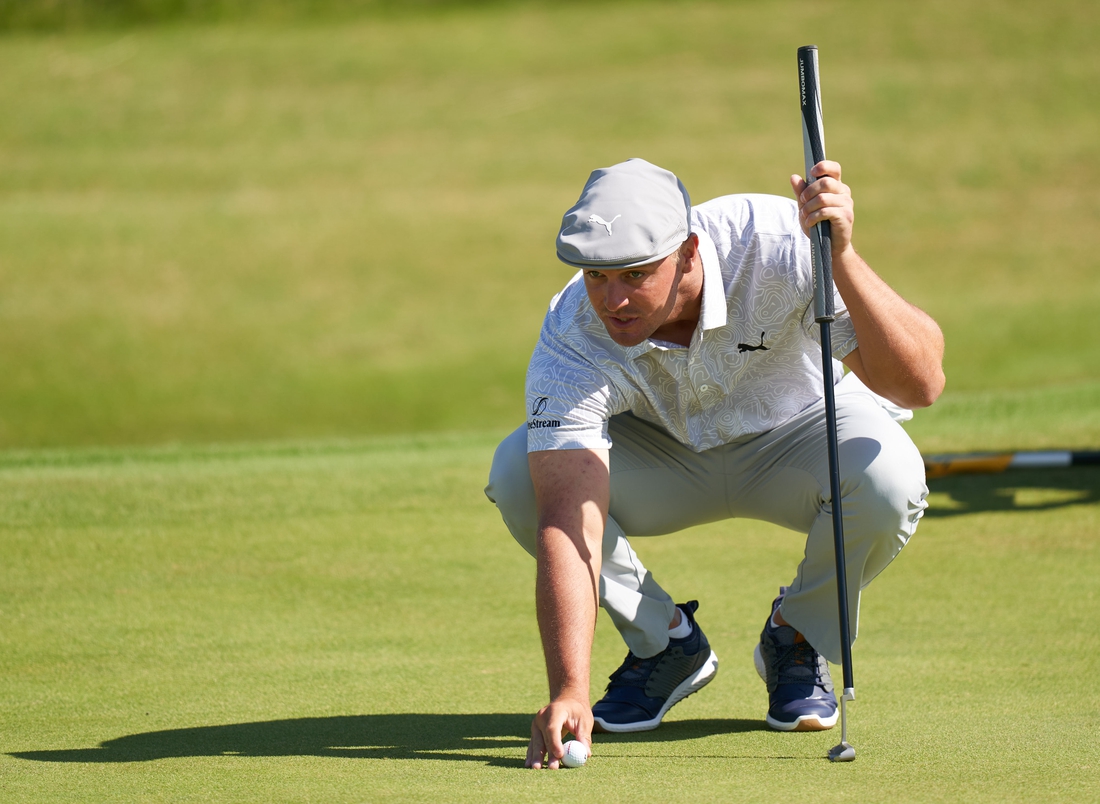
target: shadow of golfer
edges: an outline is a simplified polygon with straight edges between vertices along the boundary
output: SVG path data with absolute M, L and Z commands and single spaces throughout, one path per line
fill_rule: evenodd
M 1038 511 L 1059 509 L 1071 506 L 1095 504 L 1100 502 L 1100 467 L 1074 467 L 1036 470 L 1012 470 L 999 474 L 956 475 L 931 480 L 928 485 L 933 495 L 930 507 L 924 516 L 942 518 L 981 512 L 1014 511 Z
M 696 720 L 664 721 L 658 729 L 654 731 L 616 734 L 602 733 L 594 735 L 594 744 L 648 743 L 653 742 L 673 742 L 704 738 L 710 736 L 758 731 L 772 731 L 763 720 L 729 719 L 700 719 Z
M 91 748 L 14 752 L 9 756 L 30 761 L 68 763 L 128 763 L 180 757 L 242 756 L 246 757 L 309 756 L 372 759 L 407 759 L 461 761 L 474 761 L 497 767 L 523 767 L 532 714 L 415 714 L 409 713 L 308 718 L 185 728 L 135 734 L 109 740 Z M 638 735 L 597 735 L 597 741 L 675 741 L 765 728 L 761 721 L 719 720 L 670 721 L 657 733 Z
M 517 750 L 515 759 L 494 756 L 475 749 L 518 749 L 526 746 L 532 716 L 516 714 L 384 714 L 280 720 L 176 729 L 135 734 L 108 740 L 93 748 L 19 752 L 10 755 L 21 759 L 46 762 L 118 763 L 147 761 L 175 757 L 233 756 L 260 757 L 287 756 L 313 756 L 350 758 L 471 760 L 493 765 L 512 766 L 523 765 L 523 754 Z

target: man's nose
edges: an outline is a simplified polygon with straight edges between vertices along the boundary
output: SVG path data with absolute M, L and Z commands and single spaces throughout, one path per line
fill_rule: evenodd
M 605 293 L 605 305 L 609 311 L 613 312 L 621 310 L 628 304 L 629 300 L 625 287 L 619 282 L 611 280 L 607 283 Z

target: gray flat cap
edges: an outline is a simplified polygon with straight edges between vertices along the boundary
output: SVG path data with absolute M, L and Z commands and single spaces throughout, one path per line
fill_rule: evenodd
M 673 173 L 641 159 L 635 158 L 591 173 L 578 201 L 564 216 L 556 243 L 558 259 L 576 268 L 600 267 L 611 270 L 635 267 L 662 259 L 677 250 L 690 233 L 690 198 L 684 186 Z

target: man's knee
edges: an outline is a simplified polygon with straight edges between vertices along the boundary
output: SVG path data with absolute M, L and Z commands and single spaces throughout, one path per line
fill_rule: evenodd
M 489 500 L 496 504 L 506 525 L 513 536 L 531 555 L 535 556 L 537 528 L 537 511 L 534 490 L 530 475 L 527 454 L 526 426 L 521 426 L 502 442 L 495 452 L 485 493 Z
M 882 541 L 888 553 L 896 554 L 912 535 L 926 506 L 927 489 L 922 458 L 910 439 L 903 432 L 890 440 L 854 438 L 841 445 L 842 492 L 846 527 Z

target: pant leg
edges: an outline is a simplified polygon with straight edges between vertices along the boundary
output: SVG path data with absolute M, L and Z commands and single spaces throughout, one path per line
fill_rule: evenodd
M 614 445 L 610 452 L 611 499 L 604 537 L 600 600 L 633 653 L 645 657 L 664 649 L 674 604 L 634 553 L 625 536 L 659 535 L 718 520 L 740 516 L 767 521 L 808 534 L 805 554 L 783 605 L 783 614 L 829 661 L 839 662 L 840 650 L 828 467 L 823 403 L 819 403 L 772 431 L 701 453 L 693 453 L 661 429 L 626 413 L 612 418 L 609 429 Z M 885 412 L 870 392 L 837 394 L 838 429 L 849 597 L 853 639 L 858 630 L 860 592 L 897 554 L 912 534 L 926 506 L 923 461 L 905 431 Z M 498 447 L 485 494 L 496 503 L 512 535 L 532 556 L 536 553 L 537 514 L 526 454 L 526 428 L 521 426 Z
M 731 515 L 768 520 L 807 534 L 805 554 L 782 605 L 782 615 L 825 657 L 836 664 L 841 659 L 830 487 L 823 402 L 818 404 L 776 429 L 743 445 L 732 445 L 727 456 Z M 836 402 L 847 581 L 852 639 L 857 634 L 861 591 L 905 547 L 927 505 L 923 461 L 912 440 L 868 392 L 837 394 Z
M 626 413 L 611 419 L 609 430 L 614 445 L 610 452 L 610 494 L 609 516 L 604 533 L 599 591 L 600 601 L 631 651 L 642 658 L 657 654 L 668 645 L 667 627 L 674 614 L 674 602 L 642 563 L 625 536 L 664 534 L 727 517 L 720 456 L 699 457 L 663 431 Z M 529 471 L 526 448 L 526 427 L 520 427 L 504 440 L 495 453 L 486 494 L 496 504 L 511 534 L 530 555 L 536 555 L 537 514 L 534 490 Z

